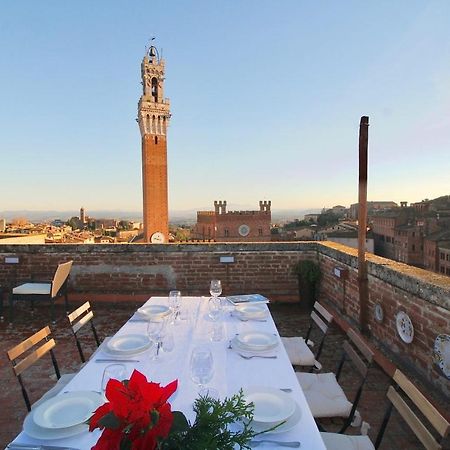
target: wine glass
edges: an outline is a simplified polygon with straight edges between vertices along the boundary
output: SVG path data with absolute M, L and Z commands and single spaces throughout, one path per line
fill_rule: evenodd
M 222 291 L 222 288 L 221 281 L 216 279 L 212 279 L 210 283 L 210 293 L 213 297 L 217 297 L 221 295 Z
M 152 346 L 156 346 L 156 352 L 152 355 L 152 359 L 158 359 L 159 353 L 161 346 L 161 336 L 166 323 L 165 324 L 165 320 L 161 319 L 158 320 L 154 319 L 148 322 L 147 329 L 147 334 L 152 344 Z
M 106 389 L 106 387 L 110 379 L 116 379 L 122 381 L 127 378 L 127 373 L 126 368 L 124 364 L 111 364 L 106 366 L 103 372 L 102 379 L 101 389 L 104 396 Z
M 191 377 L 194 382 L 198 385 L 199 389 L 199 395 L 205 395 L 210 391 L 206 388 L 206 384 L 212 379 L 214 371 L 214 367 L 213 357 L 210 349 L 206 347 L 201 346 L 199 347 L 195 347 L 192 352 L 190 362 L 190 367 Z

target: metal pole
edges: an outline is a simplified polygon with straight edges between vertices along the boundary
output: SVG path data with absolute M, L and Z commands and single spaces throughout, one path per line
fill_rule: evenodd
M 358 280 L 359 302 L 360 309 L 359 322 L 361 331 L 366 334 L 368 333 L 368 289 L 367 266 L 365 255 L 366 243 L 367 215 L 367 177 L 368 155 L 368 138 L 369 116 L 362 116 L 360 121 L 359 140 L 359 196 L 358 219 Z

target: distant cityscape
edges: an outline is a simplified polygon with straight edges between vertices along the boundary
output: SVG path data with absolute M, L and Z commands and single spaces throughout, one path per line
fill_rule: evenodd
M 214 208 L 197 212 L 197 221 L 188 218 L 183 222 L 169 222 L 169 243 L 284 241 L 326 240 L 357 248 L 358 236 L 358 204 L 353 204 L 348 207 L 339 205 L 313 212 L 308 212 L 280 220 L 272 218 L 272 206 L 270 201 L 259 201 L 259 209 L 227 211 L 227 201 L 214 201 Z M 401 201 L 400 205 L 392 201 L 368 201 L 368 228 L 366 236 L 366 248 L 368 252 L 444 275 L 450 276 L 450 194 L 434 199 L 428 199 L 409 204 Z M 82 206 L 77 216 L 47 221 L 33 221 L 19 217 L 11 219 L 0 218 L 0 244 L 96 244 L 133 243 L 139 240 L 143 229 L 142 221 L 91 217 Z

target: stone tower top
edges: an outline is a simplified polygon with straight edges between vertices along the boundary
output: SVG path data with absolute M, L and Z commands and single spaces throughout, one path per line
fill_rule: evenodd
M 170 103 L 168 99 L 164 98 L 165 62 L 161 57 L 156 47 L 152 46 L 147 50 L 141 64 L 141 74 L 143 90 L 138 106 L 138 116 L 137 120 L 140 128 L 141 136 L 150 135 L 166 135 L 167 127 L 169 123 L 170 116 Z

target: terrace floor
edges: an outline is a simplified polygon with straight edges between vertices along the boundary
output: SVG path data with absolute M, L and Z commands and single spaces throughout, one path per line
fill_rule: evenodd
M 20 432 L 22 423 L 27 411 L 17 382 L 5 355 L 6 351 L 33 333 L 49 323 L 48 309 L 38 305 L 34 314 L 30 314 L 29 304 L 18 302 L 15 326 L 9 326 L 7 322 L 0 322 L 0 402 L 0 449 L 4 446 Z M 389 385 L 389 377 L 376 365 L 371 371 L 358 409 L 363 420 L 370 424 L 369 435 L 374 441 L 387 405 L 385 394 Z M 114 334 L 136 309 L 141 304 L 131 302 L 113 303 L 100 302 L 94 305 L 96 327 L 101 338 Z M 52 328 L 57 344 L 55 352 L 61 371 L 67 373 L 76 371 L 79 365 L 79 355 L 62 309 L 62 305 L 57 305 L 58 322 Z M 281 335 L 292 336 L 306 333 L 310 317 L 295 304 L 271 304 L 270 308 Z M 421 445 L 414 437 L 405 423 L 399 420 L 395 411 L 387 428 L 380 450 L 397 450 L 401 448 L 406 450 L 421 449 Z M 340 358 L 344 335 L 335 325 L 327 337 L 321 360 L 323 371 L 334 371 Z M 25 381 L 30 392 L 31 400 L 35 401 L 41 394 L 52 386 L 54 382 L 50 377 L 52 370 L 50 362 L 47 367 L 39 362 L 38 369 L 32 368 Z M 352 390 L 356 380 L 352 373 L 344 371 L 342 375 L 342 386 L 351 399 Z M 86 355 L 94 350 L 95 345 L 90 336 L 86 336 Z M 327 429 L 337 430 L 340 421 L 325 423 Z M 358 434 L 360 429 L 349 428 L 349 433 Z M 450 442 L 445 442 L 444 448 L 450 449 Z M 72 303 L 73 310 L 78 305 Z M 444 403 L 443 408 L 449 408 Z

